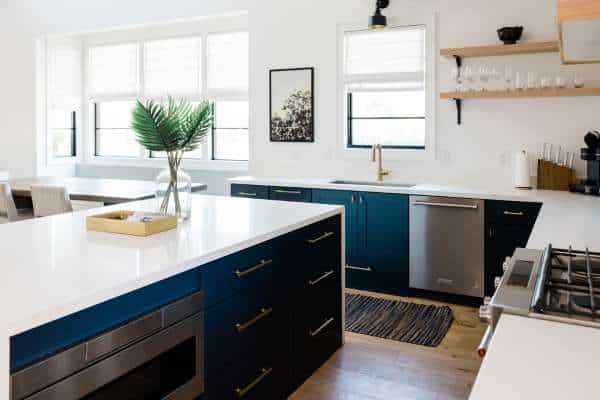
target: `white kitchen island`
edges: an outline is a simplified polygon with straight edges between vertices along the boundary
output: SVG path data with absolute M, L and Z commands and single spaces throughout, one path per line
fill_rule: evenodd
M 0 226 L 0 263 L 2 272 L 0 327 L 0 399 L 9 399 L 9 338 L 23 332 L 205 264 L 344 212 L 342 207 L 313 204 L 301 204 L 194 195 L 191 218 L 176 229 L 145 238 L 86 231 L 85 216 L 99 213 L 100 209 L 95 209 L 3 225 Z M 153 211 L 156 206 L 154 199 L 104 208 L 101 212 L 121 209 Z

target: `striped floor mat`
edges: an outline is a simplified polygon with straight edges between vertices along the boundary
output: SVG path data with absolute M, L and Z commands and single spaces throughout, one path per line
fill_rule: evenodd
M 418 304 L 398 301 L 387 300 L 355 294 L 346 293 L 346 331 L 415 344 L 434 347 L 438 346 L 445 336 L 453 321 L 453 315 L 450 307 Z

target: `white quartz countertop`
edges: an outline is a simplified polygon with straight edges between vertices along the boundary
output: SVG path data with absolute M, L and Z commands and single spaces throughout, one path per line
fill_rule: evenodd
M 566 248 L 570 245 L 575 249 L 583 249 L 587 247 L 595 251 L 600 251 L 600 235 L 598 235 L 596 226 L 600 220 L 600 198 L 573 193 L 557 191 L 539 190 L 525 190 L 495 187 L 476 187 L 456 185 L 419 184 L 411 187 L 370 186 L 362 185 L 334 184 L 330 182 L 334 179 L 286 179 L 246 176 L 229 179 L 230 183 L 314 188 L 392 193 L 449 197 L 475 198 L 491 200 L 538 202 L 543 204 L 526 247 L 540 249 L 551 243 L 556 248 Z
M 600 329 L 503 314 L 500 319 L 472 390 L 469 400 L 502 400 L 513 399 L 544 400 L 585 399 L 597 398 L 598 386 L 597 381 L 600 370 L 597 363 L 600 358 Z
M 0 267 L 2 271 L 0 298 L 0 399 L 8 399 L 8 338 L 14 335 L 217 259 L 342 212 L 344 207 L 316 204 L 264 201 L 204 195 L 193 195 L 192 217 L 175 229 L 145 238 L 87 231 L 85 227 L 85 215 L 98 214 L 101 210 L 95 209 L 0 225 Z M 156 206 L 154 199 L 102 208 L 102 212 L 121 209 L 154 211 Z

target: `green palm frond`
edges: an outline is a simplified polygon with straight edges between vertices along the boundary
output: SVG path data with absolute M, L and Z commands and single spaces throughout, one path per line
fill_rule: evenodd
M 139 143 L 148 150 L 156 152 L 163 151 L 170 153 L 177 152 L 177 157 L 181 159 L 183 152 L 195 150 L 205 138 L 213 122 L 212 104 L 205 101 L 196 106 L 185 100 L 176 101 L 169 96 L 167 102 L 161 104 L 150 100 L 143 103 L 138 100 L 133 112 L 132 128 Z

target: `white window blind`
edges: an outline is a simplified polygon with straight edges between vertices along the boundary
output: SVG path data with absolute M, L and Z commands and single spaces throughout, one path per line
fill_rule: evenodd
M 345 33 L 344 48 L 344 80 L 348 89 L 356 90 L 365 89 L 404 89 L 413 90 L 423 88 L 425 76 L 425 26 L 411 26 L 407 27 L 388 28 L 380 31 L 353 31 Z
M 207 56 L 208 70 L 208 86 L 209 90 L 229 90 L 248 91 L 248 82 L 249 66 L 248 32 L 231 32 L 229 33 L 210 34 L 207 39 L 208 52 Z
M 144 94 L 151 96 L 163 96 L 167 94 L 175 96 L 182 95 L 199 95 L 201 91 L 201 50 L 202 42 L 201 38 L 179 38 L 173 39 L 145 42 L 144 47 Z
M 104 95 L 135 95 L 138 85 L 138 46 L 134 43 L 128 43 L 124 44 L 97 46 L 89 48 L 89 93 L 92 97 Z

